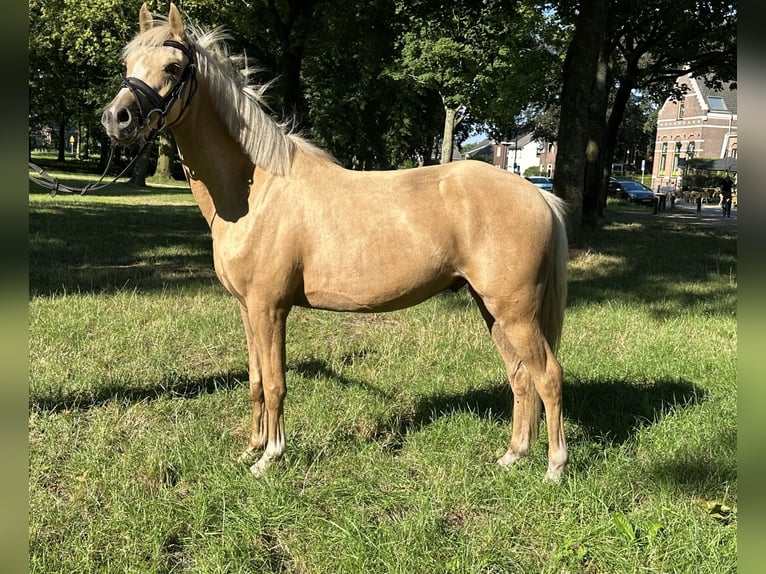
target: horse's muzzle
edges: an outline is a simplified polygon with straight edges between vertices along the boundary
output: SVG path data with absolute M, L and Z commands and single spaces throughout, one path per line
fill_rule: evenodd
M 131 111 L 130 107 L 120 104 L 112 104 L 103 111 L 101 123 L 109 137 L 113 140 L 123 145 L 131 144 L 137 139 L 139 130 L 139 123 L 138 114 Z

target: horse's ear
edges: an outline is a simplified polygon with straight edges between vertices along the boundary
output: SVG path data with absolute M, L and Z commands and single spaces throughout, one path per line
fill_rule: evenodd
M 175 4 L 171 2 L 170 7 L 168 18 L 168 22 L 170 27 L 171 33 L 178 36 L 183 36 L 184 32 L 184 26 L 181 15 Z
M 140 9 L 139 18 L 139 29 L 141 33 L 145 32 L 153 27 L 154 21 L 153 17 L 151 13 L 148 8 L 145 2 Z

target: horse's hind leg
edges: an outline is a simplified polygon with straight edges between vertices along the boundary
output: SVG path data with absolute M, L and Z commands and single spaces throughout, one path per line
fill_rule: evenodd
M 480 297 L 472 289 L 472 294 L 477 303 L 505 366 L 513 394 L 512 436 L 508 450 L 497 462 L 500 466 L 507 467 L 529 454 L 531 444 L 538 436 L 540 417 L 540 398 L 526 368 L 522 364 L 518 358 L 513 346 L 501 327 L 487 309 Z
M 545 406 L 548 440 L 548 467 L 545 479 L 556 481 L 560 479 L 568 460 L 568 454 L 563 425 L 562 394 L 563 376 L 561 367 L 535 320 L 516 319 L 516 314 L 495 301 L 486 302 L 472 291 L 505 364 L 514 397 L 512 438 L 507 452 L 497 461 L 499 465 L 507 467 L 528 454 L 531 442 L 537 437 L 540 418 L 540 398 Z
M 540 400 L 529 372 L 516 354 L 509 340 L 499 325 L 495 323 L 492 328 L 492 337 L 503 358 L 513 394 L 514 401 L 513 405 L 512 436 L 508 450 L 497 462 L 500 466 L 507 467 L 511 465 L 521 458 L 528 455 L 532 442 L 537 438 L 538 434 L 541 415 L 540 408 Z
M 502 330 L 507 336 L 515 352 L 517 361 L 514 380 L 523 373 L 523 377 L 531 380 L 545 407 L 548 442 L 548 467 L 545 480 L 559 481 L 568 461 L 568 452 L 564 433 L 562 399 L 563 374 L 561 366 L 541 332 L 535 321 L 519 321 L 506 325 L 501 324 Z

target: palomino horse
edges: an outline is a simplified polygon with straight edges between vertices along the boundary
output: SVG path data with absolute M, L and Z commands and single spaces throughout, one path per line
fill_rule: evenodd
M 208 32 L 184 24 L 178 9 L 171 4 L 168 18 L 153 16 L 143 4 L 139 17 L 140 33 L 123 49 L 127 75 L 119 92 L 105 110 L 101 121 L 114 142 L 128 145 L 167 126 L 174 135 L 194 197 L 211 230 L 215 270 L 221 282 L 239 302 L 248 347 L 253 429 L 242 460 L 264 451 L 249 470 L 257 477 L 284 454 L 285 344 L 286 319 L 292 306 L 351 312 L 383 312 L 413 306 L 446 289 L 469 286 L 507 369 L 514 397 L 512 438 L 508 449 L 497 463 L 506 467 L 528 453 L 540 423 L 540 398 L 545 408 L 548 437 L 548 480 L 559 480 L 568 459 L 562 412 L 562 369 L 554 354 L 561 332 L 565 305 L 567 244 L 562 201 L 519 177 L 477 161 L 386 172 L 359 172 L 344 169 L 319 149 L 272 120 L 261 104 L 262 90 L 248 84 L 246 64 L 227 55 L 220 28 Z

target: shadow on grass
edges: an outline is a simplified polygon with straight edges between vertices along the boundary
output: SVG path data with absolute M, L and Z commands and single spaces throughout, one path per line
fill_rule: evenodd
M 30 204 L 29 223 L 29 296 L 59 293 L 101 293 L 129 288 L 144 291 L 162 290 L 174 286 L 184 287 L 217 284 L 213 266 L 210 232 L 196 205 L 113 205 L 102 203 Z
M 47 412 L 60 412 L 68 410 L 86 410 L 114 402 L 128 404 L 171 398 L 194 398 L 215 392 L 232 390 L 248 385 L 248 373 L 244 371 L 234 371 L 218 374 L 202 379 L 190 379 L 186 377 L 168 375 L 165 380 L 156 386 L 131 387 L 119 382 L 102 386 L 97 389 L 79 392 L 74 391 L 59 395 L 42 395 L 30 397 L 29 404 L 30 411 Z
M 59 191 L 53 195 L 59 195 L 65 202 L 67 196 L 72 197 L 82 195 L 87 197 L 104 198 L 125 197 L 138 198 L 149 195 L 171 198 L 176 197 L 191 197 L 191 190 L 185 181 L 155 179 L 150 177 L 146 181 L 146 185 L 139 186 L 129 182 L 123 177 L 118 181 L 114 181 L 115 173 L 111 173 L 103 178 L 99 184 L 98 176 L 85 176 L 80 173 L 76 173 L 64 175 L 59 174 L 42 176 L 33 172 L 32 176 L 41 183 L 29 182 L 29 196 L 49 196 L 53 193 L 50 188 L 51 182 L 47 180 L 50 178 L 73 191 Z M 95 186 L 92 190 L 89 186 Z
M 570 273 L 568 305 L 596 305 L 605 301 L 643 304 L 655 317 L 663 319 L 692 308 L 698 314 L 721 315 L 734 315 L 736 311 L 737 233 L 708 226 L 700 226 L 658 215 L 616 209 L 609 213 L 610 221 L 604 229 L 589 230 L 585 239 L 586 249 L 570 253 L 574 258 L 595 254 L 596 263 L 584 269 L 573 269 Z
M 737 456 L 715 456 L 710 452 L 719 452 L 737 453 L 737 429 L 729 425 L 722 429 L 716 429 L 715 436 L 709 441 L 715 443 L 715 447 L 711 449 L 711 444 L 704 442 L 687 445 L 674 455 L 672 459 L 653 463 L 647 471 L 659 481 L 681 488 L 698 496 L 709 497 L 720 497 L 722 489 L 729 485 L 736 485 L 737 477 Z
M 638 384 L 618 380 L 598 381 L 566 381 L 563 395 L 564 418 L 580 427 L 583 440 L 608 446 L 619 445 L 629 440 L 639 429 L 656 423 L 670 411 L 695 405 L 704 400 L 707 392 L 696 384 L 682 380 L 663 380 Z M 407 416 L 397 415 L 394 420 L 381 424 L 380 434 L 389 436 L 393 433 L 403 437 L 409 432 L 416 431 L 437 419 L 455 412 L 469 412 L 481 417 L 510 423 L 512 419 L 513 395 L 508 384 L 500 383 L 455 394 L 438 394 L 421 398 Z M 325 361 L 313 359 L 292 365 L 290 369 L 307 378 L 323 377 L 345 386 L 355 386 L 387 399 L 395 400 L 395 395 L 364 381 L 354 380 L 338 374 Z
M 566 385 L 563 401 L 565 421 L 580 428 L 570 446 L 581 444 L 614 447 L 629 441 L 639 430 L 657 423 L 670 412 L 694 406 L 705 399 L 705 390 L 685 380 L 664 380 L 641 384 L 614 381 L 573 381 Z M 496 383 L 489 386 L 460 393 L 431 395 L 420 398 L 411 408 L 405 407 L 386 420 L 382 420 L 374 431 L 361 438 L 378 442 L 395 455 L 401 450 L 409 434 L 421 431 L 440 418 L 464 411 L 485 419 L 510 424 L 512 419 L 513 396 L 508 384 Z M 37 396 L 30 399 L 30 410 L 40 412 L 57 412 L 95 408 L 113 402 L 129 404 L 171 398 L 194 398 L 207 394 L 247 387 L 249 374 L 243 370 L 220 374 L 198 380 L 171 376 L 155 387 L 127 387 L 123 384 L 106 385 L 93 392 L 73 392 L 60 396 Z M 657 467 L 651 472 L 659 479 L 696 492 L 707 490 L 715 492 L 717 484 L 736 478 L 736 469 L 722 461 L 709 460 L 705 452 L 692 453 L 680 460 L 675 460 Z M 346 387 L 359 387 L 386 400 L 397 401 L 397 396 L 366 382 L 345 377 L 336 373 L 324 360 L 310 359 L 288 366 L 288 370 L 307 378 L 325 378 Z M 736 443 L 736 431 L 728 440 L 733 450 Z M 350 363 L 362 355 L 350 354 L 347 359 Z M 580 467 L 587 467 L 588 460 L 579 462 Z M 348 425 L 352 429 L 355 422 L 349 418 Z M 348 436 L 360 439 L 352 431 Z M 538 440 L 546 441 L 542 435 Z
M 666 413 L 674 409 L 688 407 L 703 400 L 706 391 L 687 381 L 673 381 L 667 380 L 644 385 L 638 385 L 621 381 L 597 381 L 566 384 L 563 401 L 565 419 L 579 426 L 584 440 L 610 446 L 622 444 L 630 439 L 639 429 L 658 422 Z M 416 430 L 438 418 L 454 412 L 472 412 L 481 417 L 510 423 L 512 419 L 513 395 L 507 385 L 502 384 L 489 388 L 477 389 L 452 395 L 438 395 L 426 397 L 419 401 L 412 418 L 402 423 L 401 434 Z
M 325 361 L 320 359 L 305 359 L 295 363 L 291 363 L 287 365 L 287 371 L 294 372 L 304 378 L 309 379 L 321 378 L 330 380 L 344 387 L 356 386 L 385 399 L 393 399 L 394 395 L 378 387 L 363 380 L 349 378 L 339 374 Z M 362 359 L 376 352 L 367 348 L 354 351 L 343 356 L 340 361 L 344 366 L 348 366 L 358 359 Z
M 585 452 L 620 446 L 630 441 L 640 430 L 657 424 L 671 412 L 692 407 L 704 401 L 707 393 L 704 389 L 685 379 L 656 381 L 639 384 L 617 380 L 605 381 L 580 381 L 565 383 L 563 402 L 565 421 L 577 427 L 573 437 L 569 437 L 570 449 L 582 445 Z M 440 418 L 456 413 L 469 413 L 482 418 L 507 424 L 512 424 L 513 395 L 507 384 L 496 384 L 490 387 L 470 390 L 463 393 L 434 395 L 421 398 L 412 410 L 405 409 L 379 424 L 375 432 L 365 439 L 378 442 L 395 456 L 403 447 L 409 433 L 417 433 Z M 722 485 L 736 480 L 736 460 L 714 460 L 704 445 L 698 445 L 681 456 L 662 463 L 656 463 L 647 469 L 648 474 L 657 480 L 698 496 L 716 496 Z M 586 455 L 580 460 L 573 461 L 571 468 L 587 469 L 594 460 Z M 733 435 L 721 437 L 732 453 L 736 451 L 736 430 Z M 546 436 L 542 433 L 537 440 L 546 443 Z M 376 394 L 386 394 L 377 389 L 373 389 Z

